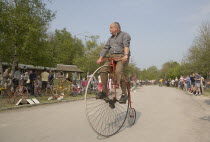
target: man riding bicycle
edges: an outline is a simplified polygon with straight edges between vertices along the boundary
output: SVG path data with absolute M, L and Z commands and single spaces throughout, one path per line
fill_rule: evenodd
M 125 66 L 128 64 L 129 60 L 130 52 L 129 48 L 130 46 L 130 42 L 131 38 L 129 34 L 122 31 L 121 30 L 120 24 L 117 22 L 115 22 L 110 25 L 110 32 L 112 35 L 108 40 L 100 54 L 100 56 L 98 60 L 97 59 L 97 64 L 99 64 L 101 63 L 103 58 L 105 57 L 108 52 L 110 52 L 110 57 L 113 58 L 122 58 L 120 59 L 114 59 L 114 60 L 116 63 L 116 72 L 117 86 L 121 86 L 122 93 L 121 97 L 119 101 L 121 103 L 126 103 L 127 99 L 128 99 L 126 91 L 126 85 L 124 80 L 123 82 L 122 74 L 123 76 Z M 106 97 L 106 93 L 108 92 L 107 87 L 108 74 L 110 71 L 110 67 L 103 67 L 102 69 L 101 67 L 100 73 L 102 84 L 102 89 L 103 91 L 96 96 L 98 99 L 102 99 Z M 105 65 L 109 65 L 111 61 L 107 61 L 106 60 Z

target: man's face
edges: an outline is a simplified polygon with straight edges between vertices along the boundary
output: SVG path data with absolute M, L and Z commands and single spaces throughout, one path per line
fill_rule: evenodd
M 118 30 L 113 23 L 110 25 L 110 32 L 112 35 L 116 35 L 118 31 Z

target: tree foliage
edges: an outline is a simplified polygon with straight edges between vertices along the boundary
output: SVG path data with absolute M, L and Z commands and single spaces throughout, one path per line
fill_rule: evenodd
M 158 79 L 160 75 L 160 71 L 158 70 L 156 66 L 152 66 L 148 68 L 141 71 L 140 74 L 140 78 L 143 80 L 157 80 Z
M 179 63 L 174 61 L 169 61 L 171 62 L 165 62 L 167 63 L 163 64 L 161 71 L 161 78 L 167 79 L 172 78 L 179 77 L 180 75 L 180 65 Z
M 127 67 L 125 69 L 125 74 L 130 77 L 134 76 L 135 74 L 138 80 L 139 78 L 140 80 L 140 72 L 141 70 L 136 66 L 137 65 L 133 63 L 129 63 Z
M 75 37 L 68 31 L 65 28 L 61 30 L 55 30 L 52 34 L 47 34 L 48 26 L 55 16 L 54 12 L 46 8 L 46 4 L 41 0 L 0 0 L 0 72 L 2 72 L 1 63 L 3 61 L 11 63 L 19 62 L 20 63 L 44 66 L 54 67 L 58 64 L 75 64 L 86 73 L 92 74 L 94 70 L 100 66 L 96 64 L 100 52 L 104 46 L 104 43 L 98 43 L 99 35 L 85 36 L 85 42 Z M 181 75 L 188 75 L 194 72 L 198 72 L 205 75 L 210 71 L 210 24 L 207 22 L 201 25 L 198 34 L 195 39 L 186 56 L 181 64 L 174 61 L 169 61 L 163 64 L 162 68 L 160 70 L 153 66 L 150 67 L 141 71 L 133 62 L 128 65 L 125 71 L 127 75 L 131 76 L 136 75 L 138 79 L 151 80 L 162 78 L 166 79 L 178 77 Z
M 72 37 L 71 33 L 69 32 L 64 28 L 65 29 L 59 30 L 55 30 L 55 33 L 51 34 L 49 37 L 49 53 L 48 53 L 52 59 L 54 66 L 57 64 L 68 64 L 70 65 L 75 63 L 73 62 L 75 59 L 76 58 L 81 58 L 84 54 L 84 45 L 81 40 L 75 37 Z
M 204 75 L 206 75 L 210 70 L 210 23 L 203 23 L 200 27 L 198 34 L 193 43 L 192 47 L 189 49 L 188 54 L 185 58 L 184 61 L 188 63 L 190 68 L 189 69 L 193 72 L 198 72 Z
M 46 34 L 49 23 L 55 17 L 54 13 L 50 10 L 46 8 L 46 4 L 41 0 L 1 0 L 0 5 L 0 33 L 0 54 L 2 61 L 13 62 L 14 64 L 14 61 L 23 63 L 27 64 L 40 65 L 46 65 L 48 61 L 48 54 L 45 54 L 46 48 L 47 48 L 46 44 L 47 34 Z

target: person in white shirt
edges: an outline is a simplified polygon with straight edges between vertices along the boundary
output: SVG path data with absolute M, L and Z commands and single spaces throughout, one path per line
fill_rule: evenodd
M 42 90 L 45 89 L 46 89 L 48 81 L 49 74 L 46 69 L 45 67 L 44 72 L 41 73 L 42 89 Z

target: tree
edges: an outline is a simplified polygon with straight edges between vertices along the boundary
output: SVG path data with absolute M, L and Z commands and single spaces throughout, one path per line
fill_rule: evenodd
M 51 10 L 46 9 L 46 4 L 41 1 L 43 0 L 1 0 L 0 5 L 1 3 L 0 16 L 0 33 L 1 38 L 0 43 L 0 56 L 2 57 L 2 61 L 12 62 L 13 64 L 12 71 L 12 75 L 14 73 L 15 65 L 19 62 L 29 64 L 40 65 L 41 62 L 47 61 L 47 57 L 43 56 L 46 49 L 46 41 L 47 35 L 46 33 L 50 20 L 51 22 L 55 15 Z
M 160 73 L 160 72 L 157 68 L 156 66 L 152 66 L 148 68 L 143 70 L 143 71 L 140 72 L 141 76 L 140 74 L 142 80 L 155 80 L 159 79 Z
M 69 32 L 64 28 L 65 29 L 59 30 L 55 30 L 55 33 L 49 36 L 49 40 L 48 38 L 49 44 L 49 54 L 52 58 L 54 65 L 59 64 L 67 64 L 69 65 L 74 64 L 74 60 L 77 58 L 79 58 L 83 57 L 84 53 L 84 46 L 81 40 L 75 37 L 72 37 L 71 33 Z
M 139 80 L 140 76 L 140 69 L 136 66 L 137 65 L 133 63 L 129 63 L 127 67 L 125 69 L 125 73 L 126 75 L 131 77 L 135 75 L 136 75 L 136 76 Z
M 184 61 L 188 63 L 190 63 L 189 64 L 191 68 L 188 68 L 193 72 L 198 72 L 204 74 L 202 75 L 207 75 L 207 74 L 210 70 L 210 64 L 209 66 L 210 60 L 210 23 L 203 23 L 200 27 L 199 32 L 196 38 L 195 39 L 193 44 L 191 48 L 189 49 L 188 54 L 185 58 Z
M 172 61 L 164 63 L 161 69 L 161 77 L 165 79 L 174 78 L 180 76 L 180 64 L 174 61 Z
M 97 45 L 99 44 L 95 45 L 97 46 L 89 50 L 86 49 L 88 48 L 85 48 L 86 50 L 85 54 L 79 58 L 75 58 L 74 63 L 75 64 L 82 70 L 86 73 L 89 73 L 90 74 L 94 72 L 100 65 L 99 66 L 96 62 L 99 57 L 99 53 L 100 53 L 104 45 L 102 42 L 101 44 Z

